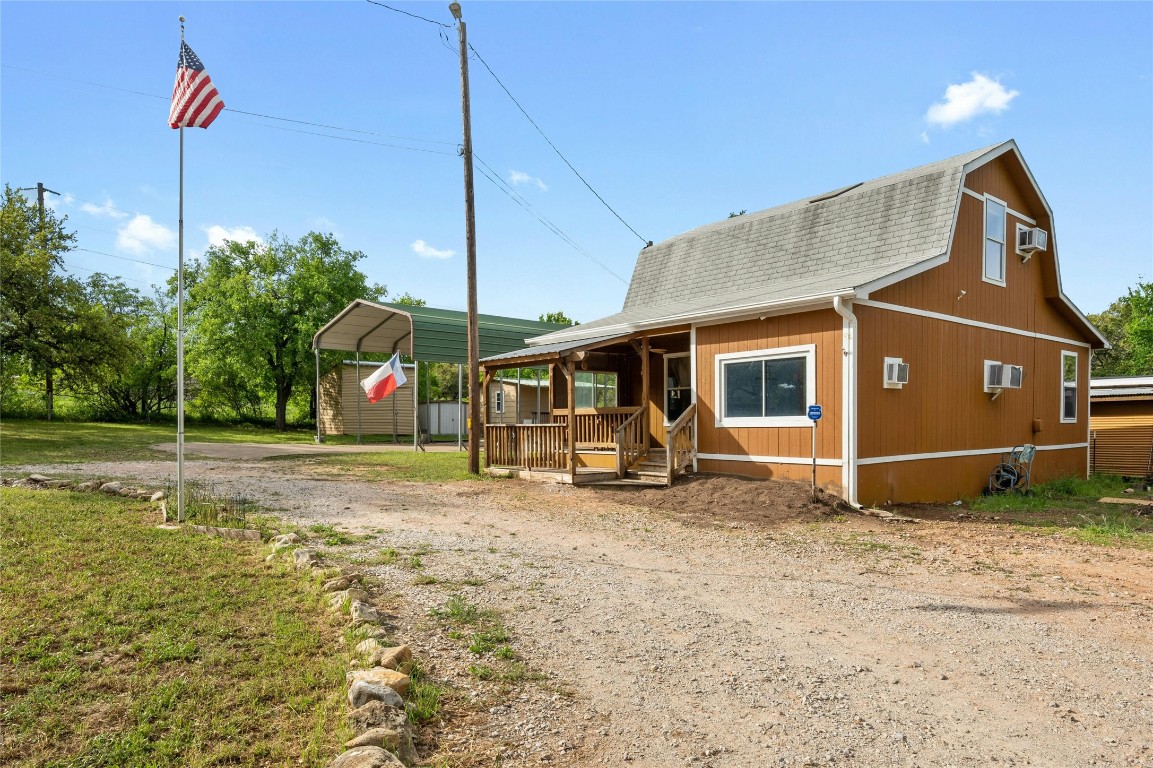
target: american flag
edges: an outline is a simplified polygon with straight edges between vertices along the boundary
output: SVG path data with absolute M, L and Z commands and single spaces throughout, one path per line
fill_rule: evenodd
M 188 45 L 182 40 L 169 118 L 170 128 L 195 127 L 207 128 L 225 107 L 216 88 L 207 74 L 201 61 Z

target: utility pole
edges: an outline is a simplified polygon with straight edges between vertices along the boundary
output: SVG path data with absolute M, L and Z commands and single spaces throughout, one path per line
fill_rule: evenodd
M 467 308 L 469 395 L 468 471 L 472 474 L 480 474 L 479 458 L 481 421 L 480 416 L 479 345 L 477 302 L 475 225 L 475 210 L 468 68 L 468 54 L 466 25 L 462 18 L 461 7 L 458 2 L 452 2 L 449 7 L 451 14 L 458 22 L 461 68 L 463 135 L 461 153 L 464 163 L 467 272 Z
M 33 188 L 21 188 L 17 191 L 30 191 L 34 188 L 37 192 L 37 196 L 39 219 L 39 232 L 42 248 L 47 249 L 47 239 L 45 231 L 45 193 L 49 192 L 59 197 L 60 193 L 46 188 L 42 182 L 37 182 L 37 186 Z M 54 390 L 53 367 L 49 361 L 45 374 L 46 413 L 48 422 L 52 420 L 54 405 Z

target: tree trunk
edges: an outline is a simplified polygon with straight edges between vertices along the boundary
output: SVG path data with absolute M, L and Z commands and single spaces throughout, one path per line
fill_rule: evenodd
M 287 405 L 291 391 L 291 386 L 277 386 L 276 391 L 275 420 L 276 430 L 282 432 L 287 431 L 286 413 Z
M 54 403 L 54 392 L 53 371 L 50 365 L 46 370 L 45 378 L 46 408 L 47 420 L 51 421 L 53 417 Z

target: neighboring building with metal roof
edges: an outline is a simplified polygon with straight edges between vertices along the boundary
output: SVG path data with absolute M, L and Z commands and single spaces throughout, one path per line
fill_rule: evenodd
M 530 339 L 526 348 L 483 360 L 486 373 L 527 363 L 549 363 L 570 380 L 568 398 L 554 376 L 553 421 L 569 423 L 564 461 L 554 446 L 556 435 L 538 436 L 549 449 L 520 456 L 521 435 L 503 434 L 504 460 L 561 470 L 576 482 L 579 469 L 607 464 L 580 458 L 582 445 L 616 443 L 615 474 L 626 477 L 633 467 L 663 462 L 669 477 L 688 463 L 701 470 L 805 479 L 815 472 L 818 483 L 855 503 L 950 500 L 979 493 L 1000 453 L 1025 442 L 1039 445 L 1036 479 L 1087 473 L 1089 353 L 1108 344 L 1062 290 L 1052 212 L 1014 142 L 1009 141 L 934 163 L 693 229 L 640 251 L 622 312 Z M 579 369 L 613 376 L 619 400 L 610 412 L 577 408 L 573 395 Z M 815 424 L 805 416 L 809 405 L 823 404 L 823 419 Z
M 1093 471 L 1132 477 L 1153 478 L 1153 376 L 1101 377 L 1090 381 L 1090 458 Z

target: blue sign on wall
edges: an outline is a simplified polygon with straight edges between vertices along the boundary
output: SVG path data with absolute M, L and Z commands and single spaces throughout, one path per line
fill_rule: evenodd
M 810 420 L 817 421 L 822 417 L 822 405 L 810 405 L 808 408 L 808 417 Z

